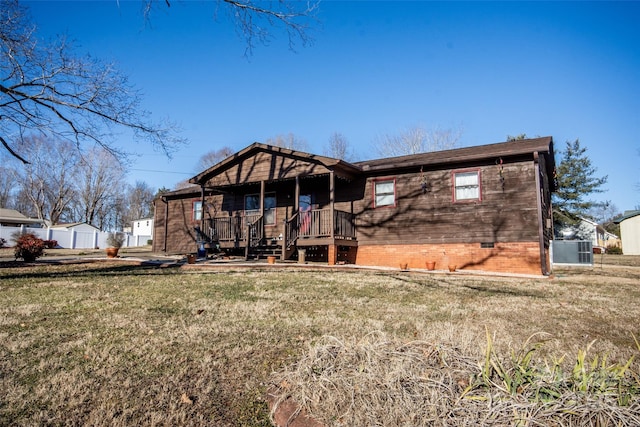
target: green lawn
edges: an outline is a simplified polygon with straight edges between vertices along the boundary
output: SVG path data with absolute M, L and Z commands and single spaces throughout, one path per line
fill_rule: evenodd
M 318 269 L 224 269 L 205 271 L 140 266 L 121 262 L 102 262 L 89 264 L 0 268 L 0 417 L 0 425 L 214 425 L 271 426 L 264 396 L 275 374 L 305 356 L 312 345 L 330 336 L 347 340 L 378 332 L 401 343 L 417 340 L 451 345 L 481 362 L 486 344 L 486 331 L 495 336 L 496 351 L 508 354 L 508 349 L 521 346 L 531 335 L 544 331 L 546 340 L 539 357 L 574 356 L 596 339 L 590 352 L 609 355 L 609 361 L 623 362 L 639 353 L 632 336 L 640 337 L 640 269 L 617 266 L 556 271 L 556 279 L 530 279 L 452 274 L 428 274 Z

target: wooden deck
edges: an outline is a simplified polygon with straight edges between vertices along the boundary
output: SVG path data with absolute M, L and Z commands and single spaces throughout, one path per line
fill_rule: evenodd
M 315 209 L 297 213 L 285 220 L 279 227 L 281 232 L 277 242 L 288 251 L 298 246 L 302 247 L 335 244 L 339 242 L 344 245 L 352 246 L 356 244 L 356 230 L 354 216 L 350 213 L 337 210 L 333 211 L 333 216 L 331 209 Z M 222 249 L 251 247 L 270 242 L 275 239 L 265 237 L 263 217 L 255 213 L 255 215 L 217 217 L 206 220 L 201 233 L 212 242 L 216 242 Z

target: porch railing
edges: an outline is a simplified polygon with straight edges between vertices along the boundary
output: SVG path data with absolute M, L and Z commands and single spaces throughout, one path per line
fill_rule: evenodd
M 331 209 L 316 209 L 307 211 L 300 212 L 293 216 L 287 223 L 287 234 L 288 240 L 287 244 L 290 245 L 289 240 L 294 241 L 300 238 L 325 238 L 329 237 L 344 238 L 356 238 L 354 215 L 349 212 L 334 210 L 333 227 L 332 233 Z
M 247 221 L 245 238 L 249 239 L 248 240 L 248 246 L 251 247 L 257 246 L 262 240 L 264 236 L 264 216 L 257 215 L 257 218 L 245 217 Z
M 295 213 L 290 219 L 285 219 L 285 234 L 286 238 L 285 247 L 288 250 L 293 246 L 298 238 L 298 219 L 299 213 Z
M 355 239 L 356 235 L 355 217 L 352 213 L 341 211 L 336 210 L 334 223 L 335 231 L 334 236 Z
M 255 224 L 258 219 L 263 218 L 258 214 L 250 214 L 243 216 L 238 216 L 216 217 L 207 219 L 204 223 L 204 226 L 202 232 L 213 241 L 222 241 L 226 242 L 231 241 L 237 241 L 246 240 L 247 232 L 247 225 Z M 262 227 L 259 232 L 262 238 L 263 229 Z
M 346 239 L 355 239 L 356 231 L 354 215 L 348 212 L 336 210 L 332 221 L 330 209 L 316 209 L 297 213 L 285 221 L 285 232 L 286 240 L 285 244 L 288 249 L 299 239 L 312 238 L 327 238 L 332 237 Z M 224 242 L 235 241 L 241 242 L 248 241 L 249 246 L 256 246 L 264 237 L 264 217 L 258 214 L 250 214 L 243 216 L 215 217 L 205 221 L 204 233 L 209 236 L 211 240 Z

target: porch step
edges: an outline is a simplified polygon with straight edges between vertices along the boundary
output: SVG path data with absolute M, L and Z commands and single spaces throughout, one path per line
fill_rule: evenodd
M 249 254 L 250 258 L 259 259 L 265 259 L 269 256 L 275 256 L 279 259 L 282 253 L 282 247 L 278 245 L 262 245 L 260 246 L 252 247 Z

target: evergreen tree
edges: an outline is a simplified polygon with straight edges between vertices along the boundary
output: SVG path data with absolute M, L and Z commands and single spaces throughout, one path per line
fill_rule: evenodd
M 599 203 L 589 199 L 590 195 L 603 192 L 602 186 L 607 182 L 608 176 L 598 177 L 595 176 L 597 169 L 592 164 L 586 153 L 587 149 L 581 146 L 579 140 L 577 139 L 573 142 L 566 141 L 566 149 L 562 153 L 562 158 L 556 169 L 558 189 L 553 196 L 553 202 L 556 209 L 570 215 L 577 216 L 588 216 L 588 212 L 599 204 Z

